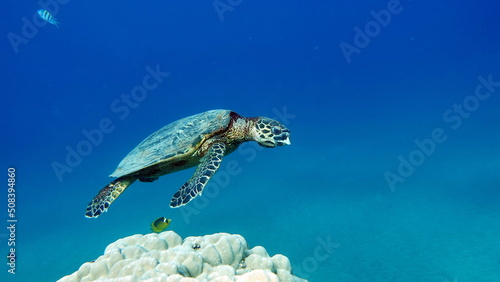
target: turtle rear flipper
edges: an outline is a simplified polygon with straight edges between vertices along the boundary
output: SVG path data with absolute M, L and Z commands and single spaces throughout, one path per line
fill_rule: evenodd
M 201 195 L 205 186 L 220 166 L 221 163 L 226 150 L 226 144 L 219 142 L 213 144 L 204 157 L 200 161 L 200 163 L 190 180 L 185 183 L 172 197 L 170 205 L 173 208 L 179 207 L 187 204 L 198 195 Z
M 102 214 L 102 213 L 107 211 L 112 202 L 121 195 L 126 188 L 133 183 L 136 179 L 135 177 L 125 176 L 126 177 L 121 177 L 113 181 L 103 188 L 92 200 L 87 207 L 85 216 L 89 218 L 96 218 Z

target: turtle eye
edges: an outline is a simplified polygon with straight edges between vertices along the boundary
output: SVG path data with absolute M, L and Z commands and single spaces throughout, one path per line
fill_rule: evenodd
M 281 134 L 282 131 L 281 128 L 280 128 L 276 126 L 275 126 L 273 127 L 272 128 L 272 133 L 275 135 Z

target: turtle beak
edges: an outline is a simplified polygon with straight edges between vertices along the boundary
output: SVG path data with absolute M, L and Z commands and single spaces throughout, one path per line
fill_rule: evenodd
M 280 146 L 287 145 L 291 145 L 290 134 L 286 132 L 284 132 L 279 136 L 274 137 L 276 145 Z

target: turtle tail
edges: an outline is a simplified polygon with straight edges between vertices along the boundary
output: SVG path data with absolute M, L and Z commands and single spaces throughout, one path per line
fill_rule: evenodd
M 126 177 L 121 177 L 113 181 L 103 188 L 100 191 L 92 200 L 87 207 L 85 216 L 89 218 L 96 218 L 100 216 L 104 212 L 106 212 L 113 201 L 120 196 L 123 191 L 137 179 L 131 176 L 124 176 Z

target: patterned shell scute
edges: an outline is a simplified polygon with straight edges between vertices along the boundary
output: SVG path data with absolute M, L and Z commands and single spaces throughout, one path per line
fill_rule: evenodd
M 168 124 L 145 139 L 128 154 L 120 163 L 117 168 L 110 176 L 113 177 L 120 177 L 137 171 L 162 161 L 168 162 L 171 158 L 185 154 L 190 154 L 194 152 L 205 138 L 209 138 L 214 133 L 224 129 L 230 124 L 230 110 L 212 110 L 206 112 L 187 117 Z

